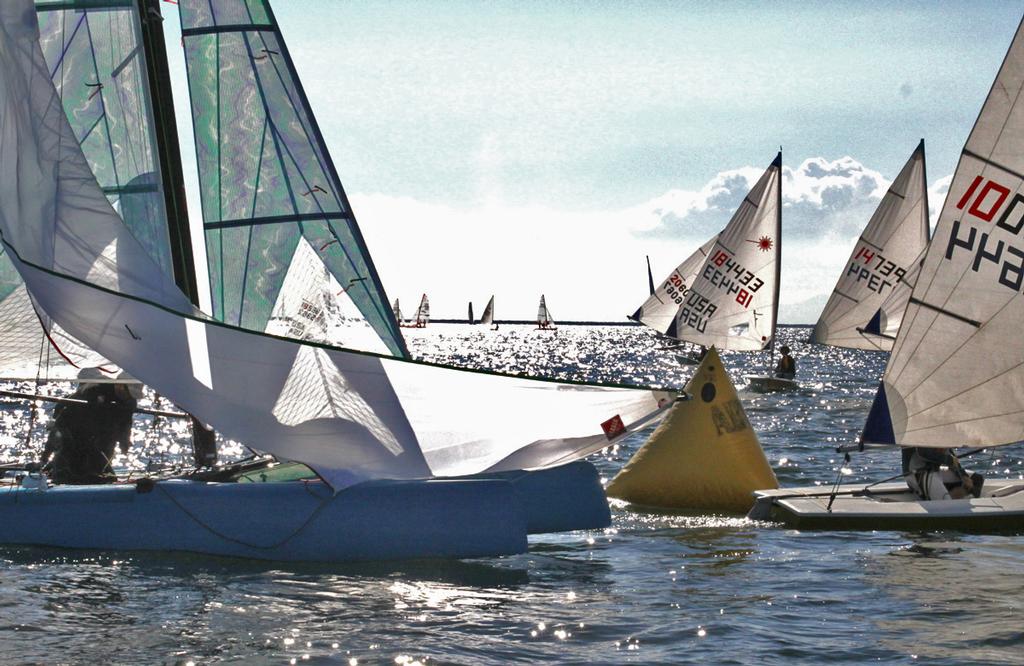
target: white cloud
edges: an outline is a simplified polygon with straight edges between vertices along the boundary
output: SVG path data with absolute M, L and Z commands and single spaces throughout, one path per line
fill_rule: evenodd
M 545 293 L 555 319 L 590 320 L 621 320 L 647 296 L 643 256 L 649 254 L 658 280 L 728 222 L 736 207 L 763 171 L 763 167 L 746 167 L 720 172 L 697 191 L 673 190 L 642 204 L 625 209 L 583 212 L 540 206 L 504 206 L 496 197 L 480 207 L 462 209 L 384 194 L 354 194 L 351 200 L 390 298 L 400 297 L 408 310 L 423 291 L 430 293 L 433 313 L 440 317 L 463 317 L 470 299 L 479 313 L 490 294 L 495 294 L 498 319 L 532 319 L 540 293 Z M 838 159 L 810 158 L 795 169 L 784 167 L 783 196 L 784 245 L 780 321 L 811 324 L 808 302 L 828 295 L 855 240 L 891 182 L 849 156 Z M 936 181 L 928 191 L 934 217 L 941 206 L 950 176 Z

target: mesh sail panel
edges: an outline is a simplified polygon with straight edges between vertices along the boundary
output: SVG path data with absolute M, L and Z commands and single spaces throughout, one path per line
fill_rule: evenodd
M 387 300 L 270 9 L 263 0 L 222 0 L 216 3 L 182 0 L 180 11 L 189 82 L 215 318 L 262 332 L 269 322 L 300 238 L 304 238 L 393 355 L 406 356 L 405 347 Z
M 82 0 L 73 3 L 37 0 L 36 5 L 40 29 L 40 43 L 50 74 L 76 138 L 102 190 L 131 231 L 162 270 L 171 276 L 172 268 L 164 200 L 153 131 L 153 122 L 148 100 L 145 57 L 141 44 L 139 18 L 135 3 L 122 0 Z

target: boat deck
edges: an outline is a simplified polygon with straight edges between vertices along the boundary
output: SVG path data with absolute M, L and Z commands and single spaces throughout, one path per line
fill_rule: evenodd
M 981 498 L 924 501 L 917 499 L 902 481 L 871 486 L 857 485 L 841 485 L 830 505 L 831 488 L 826 486 L 765 490 L 755 492 L 755 504 L 748 515 L 752 519 L 779 522 L 797 529 L 863 530 L 909 529 L 948 529 L 962 531 L 1024 531 L 1024 479 L 986 479 Z

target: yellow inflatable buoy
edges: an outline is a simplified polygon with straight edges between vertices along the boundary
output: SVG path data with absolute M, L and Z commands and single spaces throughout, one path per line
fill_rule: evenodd
M 606 490 L 608 496 L 651 507 L 737 513 L 746 513 L 753 504 L 752 491 L 778 487 L 778 483 L 716 350 L 712 346 L 685 389 L 687 397 L 676 402 L 649 439 L 610 483 Z

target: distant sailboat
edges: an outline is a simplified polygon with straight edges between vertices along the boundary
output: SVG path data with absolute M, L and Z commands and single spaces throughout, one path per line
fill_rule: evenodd
M 494 297 L 492 294 L 486 306 L 480 321 L 480 323 L 486 326 L 492 326 L 493 330 L 497 330 L 498 326 L 494 321 Z
M 882 379 L 858 444 L 843 449 L 852 451 L 871 445 L 944 449 L 958 446 L 991 447 L 1024 442 L 1024 340 L 1019 333 L 1024 319 L 1024 103 L 1024 25 L 1022 21 L 964 148 L 932 239 L 921 266 Z M 910 492 L 907 483 L 835 486 L 832 491 L 809 487 L 760 492 L 749 517 L 784 522 L 793 527 L 835 529 L 1021 529 L 1024 525 L 1024 483 L 1019 479 L 985 479 L 979 498 L 922 500 Z
M 841 276 L 812 333 L 811 342 L 867 350 L 890 350 L 902 319 L 912 286 L 904 279 L 917 263 L 928 244 L 929 218 L 924 143 L 923 139 L 890 187 L 858 240 Z
M 720 349 L 754 351 L 773 348 L 777 318 L 781 247 L 781 151 L 747 195 L 725 228 L 703 245 L 673 271 L 631 317 L 667 337 L 707 347 L 714 346 Z
M 396 298 L 394 302 L 392 310 L 396 321 L 401 324 L 404 320 L 398 298 Z
M 552 318 L 549 310 L 546 304 L 545 296 L 542 294 L 539 304 L 537 318 L 537 330 L 558 330 Z
M 419 305 L 412 320 L 406 322 L 402 322 L 400 325 L 407 328 L 425 328 L 429 322 L 430 311 L 429 300 L 424 292 Z
M 471 301 L 468 304 L 468 311 L 467 315 L 469 324 L 475 324 L 474 316 L 473 305 Z

